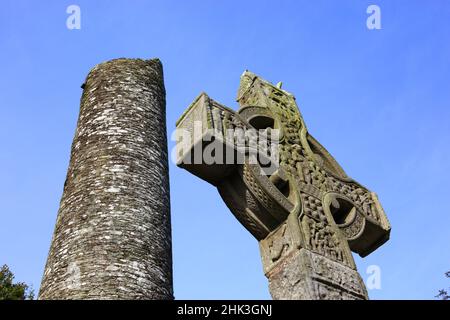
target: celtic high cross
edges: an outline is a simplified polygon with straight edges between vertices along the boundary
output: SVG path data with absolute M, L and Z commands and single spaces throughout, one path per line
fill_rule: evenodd
M 357 271 L 351 252 L 355 252 L 364 257 L 375 250 L 389 239 L 390 225 L 376 195 L 349 177 L 322 145 L 309 134 L 293 95 L 281 88 L 281 84 L 274 85 L 247 71 L 242 74 L 237 100 L 240 106 L 237 112 L 218 103 L 203 93 L 195 100 L 177 122 L 177 129 L 190 134 L 189 144 L 177 142 L 177 165 L 217 187 L 220 194 L 230 210 L 240 222 L 259 242 L 264 272 L 268 279 L 271 294 L 274 299 L 368 299 L 364 283 Z M 226 139 L 228 130 L 238 128 L 278 131 L 278 167 L 268 174 L 260 163 L 252 161 L 247 151 L 239 152 L 233 139 Z M 223 154 L 232 150 L 236 160 L 241 155 L 244 160 L 238 164 L 225 161 L 211 162 L 195 155 L 195 151 L 206 150 L 212 142 L 221 144 Z M 200 134 L 195 135 L 197 123 L 201 123 Z

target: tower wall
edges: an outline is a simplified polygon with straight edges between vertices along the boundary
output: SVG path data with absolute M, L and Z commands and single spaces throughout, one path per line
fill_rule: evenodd
M 39 299 L 173 299 L 168 163 L 165 110 L 165 92 L 162 66 L 159 60 L 117 59 L 97 65 L 92 69 L 85 81 L 77 127 L 71 150 L 71 157 L 50 250 L 39 294 Z

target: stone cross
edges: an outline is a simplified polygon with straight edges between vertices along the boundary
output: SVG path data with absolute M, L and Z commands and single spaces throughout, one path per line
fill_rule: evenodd
M 268 279 L 271 294 L 274 299 L 369 299 L 364 283 L 357 271 L 351 250 L 363 257 L 371 253 L 389 239 L 390 224 L 375 194 L 349 177 L 325 148 L 309 133 L 297 106 L 294 96 L 281 88 L 281 83 L 274 85 L 247 71 L 242 74 L 237 100 L 240 106 L 237 112 L 218 103 L 203 93 L 195 100 L 177 122 L 177 132 L 184 133 L 178 135 L 177 148 L 177 165 L 217 187 L 221 197 L 238 220 L 259 242 L 264 272 Z M 277 169 L 267 173 L 260 162 L 252 161 L 247 148 L 239 149 L 234 138 L 227 139 L 228 131 L 239 129 L 256 129 L 260 132 L 277 132 L 278 136 L 278 163 Z M 231 159 L 242 157 L 243 161 L 207 161 L 202 154 L 213 142 L 217 153 L 231 154 Z

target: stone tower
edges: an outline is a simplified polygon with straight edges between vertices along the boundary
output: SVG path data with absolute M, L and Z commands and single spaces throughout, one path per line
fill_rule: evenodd
M 40 299 L 173 299 L 170 212 L 167 143 L 165 119 L 165 92 L 162 66 L 160 60 L 116 59 L 98 65 L 92 69 L 82 87 L 83 91 L 77 128 L 71 150 L 71 157 L 59 211 L 39 295 Z

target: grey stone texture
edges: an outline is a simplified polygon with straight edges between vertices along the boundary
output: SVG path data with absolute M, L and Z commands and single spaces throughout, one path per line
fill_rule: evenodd
M 173 299 L 171 237 L 167 143 L 166 131 L 165 98 L 162 64 L 158 59 L 147 60 L 133 59 L 116 59 L 98 65 L 91 70 L 84 84 L 77 127 L 71 150 L 71 157 L 59 211 L 38 299 Z
M 242 74 L 237 100 L 240 106 L 237 112 L 218 103 L 203 93 L 195 100 L 177 122 L 177 128 L 189 133 L 195 133 L 195 123 L 202 122 L 204 136 L 200 138 L 193 136 L 190 147 L 181 141 L 177 142 L 177 165 L 215 186 L 225 203 L 238 220 L 259 242 L 264 272 L 268 279 L 271 294 L 274 299 L 368 299 L 367 291 L 357 270 L 351 251 L 363 257 L 371 253 L 389 239 L 391 227 L 376 194 L 349 177 L 331 155 L 308 131 L 293 95 L 281 88 L 281 83 L 274 85 L 247 71 Z M 228 130 L 243 131 L 250 129 L 262 130 L 259 135 L 277 130 L 279 134 L 278 149 L 279 167 L 271 173 L 262 172 L 262 163 L 251 163 L 248 153 L 239 150 L 235 141 L 228 139 Z M 196 163 L 191 161 L 197 149 L 208 150 L 212 140 L 221 144 L 225 154 L 229 149 L 245 158 L 244 163 Z M 212 130 L 214 139 L 210 137 Z

